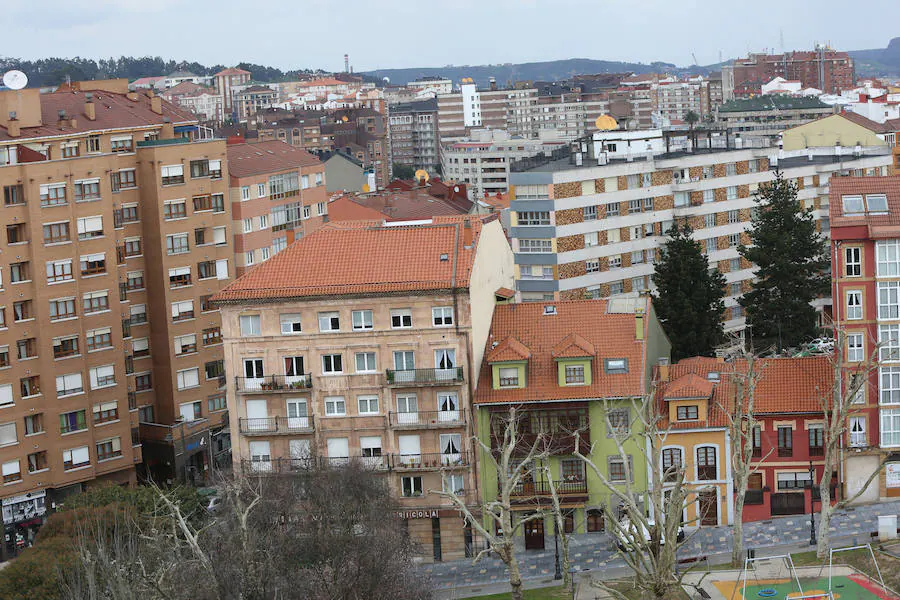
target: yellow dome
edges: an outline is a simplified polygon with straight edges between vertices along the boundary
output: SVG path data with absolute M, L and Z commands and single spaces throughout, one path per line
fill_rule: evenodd
M 600 115 L 595 121 L 595 125 L 598 130 L 614 130 L 618 128 L 618 124 L 616 120 L 612 117 L 608 115 Z
M 423 179 L 427 182 L 430 178 L 428 173 L 424 169 L 420 169 L 415 172 L 415 179 L 418 181 Z

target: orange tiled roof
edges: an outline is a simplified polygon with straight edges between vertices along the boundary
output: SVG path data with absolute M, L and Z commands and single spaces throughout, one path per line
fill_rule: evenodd
M 213 301 L 234 303 L 294 298 L 439 290 L 467 288 L 483 224 L 493 219 L 489 217 L 444 217 L 427 224 L 389 226 L 377 221 L 350 221 L 327 224 L 312 234 L 301 239 L 237 280 L 213 297 Z M 471 226 L 472 246 L 465 247 L 466 223 Z
M 320 160 L 305 150 L 298 148 L 279 140 L 273 140 L 250 144 L 236 144 L 227 146 L 229 174 L 234 177 L 244 177 L 293 170 L 303 167 L 311 167 L 323 164 Z
M 475 401 L 480 404 L 533 402 L 559 400 L 634 397 L 644 394 L 645 349 L 643 341 L 635 338 L 635 315 L 631 313 L 610 312 L 608 299 L 596 300 L 564 301 L 498 305 L 495 309 L 488 342 L 488 355 L 493 342 L 506 340 L 513 337 L 524 345 L 531 353 L 527 368 L 527 386 L 523 389 L 492 389 L 491 368 L 486 359 L 480 372 Z M 595 349 L 592 361 L 592 384 L 583 386 L 559 386 L 557 366 L 553 352 L 560 342 L 575 332 Z M 606 374 L 604 367 L 607 358 L 628 360 L 628 372 L 621 374 Z M 556 309 L 556 314 L 544 315 L 544 307 L 552 304 Z M 644 314 L 650 314 L 648 298 L 643 303 Z
M 495 291 L 495 295 L 500 297 L 507 298 L 511 298 L 515 296 L 515 291 L 504 287 L 500 287 Z
M 883 124 L 872 120 L 864 116 L 851 111 L 844 111 L 839 113 L 842 117 L 853 123 L 863 127 L 876 134 L 885 133 L 890 132 L 890 128 Z
M 508 337 L 501 342 L 495 347 L 485 354 L 485 362 L 492 363 L 510 361 L 517 361 L 528 360 L 531 356 L 530 350 L 517 339 L 514 337 Z
M 368 207 L 358 203 L 348 196 L 342 195 L 328 202 L 328 212 L 329 220 L 333 222 L 363 220 L 380 220 L 385 218 L 384 214 L 373 208 Z
M 571 333 L 561 340 L 553 349 L 552 354 L 553 358 L 574 358 L 591 357 L 596 354 L 594 345 L 576 333 Z
M 215 76 L 238 75 L 250 75 L 250 72 L 239 68 L 227 68 L 215 74 Z
M 871 237 L 900 237 L 900 175 L 879 177 L 833 177 L 829 180 L 830 192 L 830 220 L 832 227 L 851 226 L 868 226 Z M 845 195 L 876 194 L 882 193 L 887 196 L 888 214 L 872 215 L 844 216 L 841 198 Z
M 713 393 L 714 383 L 693 373 L 689 373 L 667 384 L 663 391 L 663 398 L 667 400 L 676 399 L 701 398 L 708 399 Z

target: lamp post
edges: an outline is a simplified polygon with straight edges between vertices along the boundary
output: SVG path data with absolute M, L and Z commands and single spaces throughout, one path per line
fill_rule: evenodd
M 558 542 L 558 532 L 559 522 L 554 513 L 554 539 L 555 561 L 555 565 L 554 580 L 558 580 L 562 579 Z
M 813 546 L 817 545 L 817 541 L 815 529 L 814 499 L 813 495 L 815 475 L 812 461 L 810 459 L 810 538 L 810 546 Z

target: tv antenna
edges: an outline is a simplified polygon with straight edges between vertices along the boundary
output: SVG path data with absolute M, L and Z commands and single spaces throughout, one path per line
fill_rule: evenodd
M 4 85 L 11 90 L 20 90 L 26 87 L 28 80 L 27 76 L 22 71 L 16 70 L 11 70 L 4 73 L 2 80 Z

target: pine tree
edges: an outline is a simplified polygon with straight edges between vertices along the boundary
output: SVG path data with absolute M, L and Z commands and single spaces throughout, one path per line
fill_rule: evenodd
M 692 239 L 692 230 L 688 224 L 675 226 L 667 232 L 669 237 L 661 250 L 661 259 L 652 278 L 657 288 L 654 305 L 664 329 L 672 344 L 672 361 L 693 356 L 711 356 L 723 337 L 722 316 L 724 309 L 725 278 L 718 270 L 711 270 L 708 260 L 703 253 L 699 242 Z
M 756 197 L 757 208 L 749 234 L 752 246 L 739 246 L 740 255 L 758 267 L 752 289 L 740 299 L 740 304 L 746 309 L 747 321 L 755 345 L 758 349 L 775 344 L 778 350 L 799 345 L 816 335 L 816 311 L 810 302 L 830 291 L 828 251 L 824 239 L 818 232 L 811 210 L 803 209 L 797 197 L 797 186 L 784 178 L 778 170 L 773 181 L 761 185 Z

